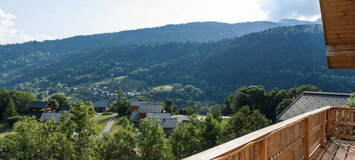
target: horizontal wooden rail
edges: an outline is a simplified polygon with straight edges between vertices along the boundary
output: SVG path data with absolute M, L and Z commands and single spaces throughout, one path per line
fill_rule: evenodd
M 329 138 L 333 137 L 347 139 L 351 139 L 355 140 L 354 125 L 355 127 L 355 108 L 331 107 L 325 107 L 295 117 L 251 133 L 223 144 L 189 157 L 185 160 L 203 160 L 207 159 L 222 160 L 267 160 L 271 159 L 275 160 L 290 159 L 308 159 L 316 151 L 319 146 L 324 147 L 325 145 L 325 138 Z
M 292 118 L 265 128 L 259 130 L 207 150 L 192 156 L 185 158 L 187 160 L 204 160 L 208 159 L 223 160 L 236 160 L 240 159 L 245 160 L 290 159 L 309 159 L 310 155 L 320 146 L 324 145 L 326 135 L 326 131 L 333 131 L 325 128 L 329 125 L 326 120 L 327 116 L 334 116 L 327 112 L 334 109 L 338 109 L 338 107 L 324 107 Z M 354 111 L 351 109 L 346 109 L 346 111 Z

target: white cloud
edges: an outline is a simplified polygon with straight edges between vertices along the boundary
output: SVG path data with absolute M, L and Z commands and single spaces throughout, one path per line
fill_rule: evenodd
M 98 24 L 103 28 L 111 30 L 121 30 L 159 26 L 169 24 L 175 24 L 202 21 L 214 21 L 232 23 L 251 21 L 265 20 L 268 17 L 260 7 L 260 0 L 122 0 L 120 1 L 115 1 L 111 6 L 113 7 L 108 7 L 100 12 L 98 12 L 99 19 L 96 20 L 102 22 Z
M 315 20 L 320 17 L 320 12 L 319 1 L 317 0 L 260 0 L 261 5 L 261 9 L 268 15 L 268 19 L 273 20 L 285 19 L 286 18 L 290 19 L 311 20 Z
M 8 13 L 5 13 L 1 8 L 0 11 L 0 43 L 4 43 L 6 41 L 7 37 L 12 36 L 15 34 L 16 34 L 16 30 L 12 28 L 14 24 L 14 22 L 15 16 L 12 15 Z
M 54 39 L 56 38 L 48 35 L 41 34 L 31 35 L 19 32 L 15 27 L 15 21 L 16 17 L 14 15 L 5 12 L 0 8 L 0 44 L 20 43 L 22 42 L 33 41 L 33 40 L 40 41 Z

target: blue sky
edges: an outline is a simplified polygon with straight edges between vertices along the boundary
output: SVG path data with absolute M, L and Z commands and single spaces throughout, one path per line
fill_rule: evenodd
M 161 26 L 168 24 L 176 24 L 200 21 L 214 21 L 232 23 L 251 21 L 267 20 L 274 21 L 285 18 L 289 18 L 307 20 L 314 20 L 320 17 L 319 4 L 318 0 L 0 0 L 0 44 L 15 43 L 23 42 L 31 40 L 42 40 L 63 38 L 78 35 L 84 35 L 111 32 L 149 27 Z

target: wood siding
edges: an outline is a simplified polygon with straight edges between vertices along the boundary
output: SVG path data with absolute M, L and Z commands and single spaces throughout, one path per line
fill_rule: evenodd
M 330 69 L 355 69 L 355 0 L 320 0 L 321 11 L 322 15 L 323 24 L 327 55 L 328 65 Z
M 131 111 L 138 111 L 139 107 L 140 106 L 132 106 L 131 109 Z

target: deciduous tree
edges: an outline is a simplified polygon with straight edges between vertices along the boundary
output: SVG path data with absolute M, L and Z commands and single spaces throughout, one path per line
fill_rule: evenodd
M 146 160 L 165 160 L 172 159 L 172 154 L 171 149 L 169 145 L 167 139 L 164 138 L 165 136 L 164 132 L 162 127 L 159 126 L 160 122 L 158 118 L 153 121 L 151 118 L 146 118 L 140 121 L 139 132 L 137 136 L 138 146 L 140 158 Z

